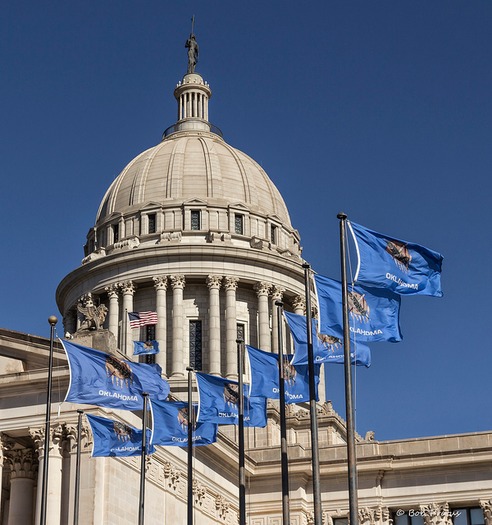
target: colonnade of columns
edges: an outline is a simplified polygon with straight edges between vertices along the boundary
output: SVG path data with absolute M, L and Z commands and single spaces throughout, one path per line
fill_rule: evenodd
M 41 511 L 43 468 L 45 450 L 44 433 L 44 428 L 29 428 L 29 432 L 33 447 L 25 447 L 25 439 L 16 441 L 5 434 L 1 434 L 0 451 L 0 489 L 5 488 L 9 490 L 0 490 L 0 494 L 8 494 L 8 500 L 0 502 L 3 516 L 2 525 L 24 525 L 32 523 L 39 523 Z M 73 465 L 74 461 L 69 460 L 70 468 L 68 472 L 64 471 L 64 459 L 75 455 L 77 447 L 69 447 L 71 438 L 75 444 L 77 436 L 76 426 L 74 431 L 68 433 L 68 425 L 58 424 L 50 428 L 50 439 L 46 510 L 46 524 L 57 525 L 69 521 L 68 514 L 73 514 L 73 502 L 70 501 L 70 512 L 68 506 L 63 507 L 62 502 L 67 503 L 69 498 L 64 493 L 64 476 L 70 475 L 71 479 L 75 476 Z M 7 487 L 1 487 L 2 479 L 7 481 Z M 85 427 L 83 435 L 87 436 L 87 431 Z
M 240 281 L 238 277 L 211 274 L 202 278 L 208 290 L 208 310 L 206 315 L 208 348 L 208 373 L 219 375 L 234 376 L 237 372 L 237 334 L 238 312 L 236 295 Z M 186 322 L 184 308 L 184 292 L 186 285 L 186 276 L 181 274 L 153 276 L 155 292 L 155 309 L 158 320 L 155 336 L 161 350 L 156 356 L 156 363 L 160 365 L 165 375 L 178 377 L 184 375 L 186 364 L 186 351 L 184 347 Z M 259 281 L 249 286 L 256 293 L 257 301 L 254 307 L 257 311 L 255 332 L 257 340 L 248 342 L 265 351 L 278 352 L 278 322 L 275 303 L 282 300 L 285 289 L 266 281 Z M 108 328 L 119 340 L 119 348 L 129 356 L 133 354 L 133 339 L 127 313 L 134 311 L 134 301 L 137 285 L 131 279 L 112 284 L 105 288 L 108 298 L 108 313 L 106 321 Z M 305 299 L 299 295 L 292 300 L 290 305 L 296 314 L 304 314 Z M 221 312 L 220 294 L 221 288 L 225 293 L 225 312 Z M 172 295 L 169 313 L 167 301 L 168 289 Z M 171 361 L 167 361 L 167 340 L 171 340 L 169 357 Z M 167 328 L 172 329 L 172 338 L 168 338 Z M 220 332 L 225 324 L 225 336 Z M 154 309 L 153 305 L 142 310 Z M 168 326 L 168 315 L 172 317 Z

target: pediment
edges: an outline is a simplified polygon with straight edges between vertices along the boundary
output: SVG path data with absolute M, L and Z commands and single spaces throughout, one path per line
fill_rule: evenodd
M 208 206 L 209 203 L 206 201 L 202 199 L 197 198 L 193 198 L 183 202 L 183 205 L 186 206 L 195 205 L 204 206 Z
M 155 210 L 156 208 L 160 208 L 162 207 L 162 203 L 157 202 L 153 201 L 150 201 L 140 208 L 140 211 Z

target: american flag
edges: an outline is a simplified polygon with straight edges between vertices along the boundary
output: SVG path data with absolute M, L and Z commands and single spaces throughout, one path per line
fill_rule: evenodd
M 157 313 L 152 311 L 147 311 L 143 312 L 128 312 L 130 323 L 130 328 L 132 329 L 148 325 L 154 325 L 158 323 Z

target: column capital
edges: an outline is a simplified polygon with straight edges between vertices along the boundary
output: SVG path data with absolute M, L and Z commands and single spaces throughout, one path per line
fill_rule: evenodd
M 118 298 L 119 287 L 118 284 L 112 284 L 104 288 L 107 293 L 109 298 L 111 299 Z
M 282 301 L 283 295 L 286 289 L 275 285 L 273 285 L 271 289 L 272 299 L 274 301 Z
M 227 292 L 228 291 L 233 291 L 237 290 L 238 286 L 239 278 L 231 276 L 226 276 L 223 278 L 224 286 Z
M 214 275 L 208 275 L 206 279 L 206 283 L 209 289 L 219 289 L 221 285 L 222 280 L 222 276 Z
M 449 508 L 449 504 L 446 502 L 442 503 L 431 503 L 427 505 L 420 505 L 420 510 L 424 519 L 425 525 L 452 525 L 452 521 L 450 515 Z
M 175 289 L 180 289 L 178 288 L 184 289 L 185 285 L 185 276 L 183 275 L 171 275 L 169 277 L 173 291 Z
M 258 297 L 263 296 L 268 296 L 269 293 L 272 286 L 272 284 L 268 282 L 261 281 L 254 284 L 253 288 L 256 293 L 257 293 Z
M 485 524 L 488 525 L 492 525 L 492 500 L 479 500 L 480 507 L 482 508 L 484 516 Z
M 29 428 L 29 433 L 34 443 L 34 445 L 38 452 L 38 455 L 41 456 L 44 452 L 45 445 L 45 441 L 44 437 L 45 431 L 44 427 L 39 427 L 35 428 Z M 64 427 L 61 425 L 57 425 L 50 428 L 50 444 L 51 446 L 55 445 L 60 447 L 63 439 L 65 435 Z
M 118 287 L 122 290 L 123 295 L 131 295 L 133 296 L 135 292 L 137 287 L 136 286 L 131 280 L 126 280 L 128 281 L 123 281 L 118 283 Z
M 292 307 L 296 310 L 301 310 L 305 313 L 305 298 L 300 295 L 296 295 L 293 300 L 292 303 Z
M 78 423 L 69 423 L 65 425 L 65 435 L 67 442 L 67 446 L 70 452 L 76 450 L 77 446 L 78 434 Z M 91 444 L 90 437 L 89 426 L 83 422 L 81 430 L 81 443 L 84 448 Z
M 11 479 L 16 478 L 26 478 L 35 479 L 37 468 L 37 462 L 34 457 L 34 452 L 32 448 L 23 448 L 19 449 L 13 449 L 7 452 L 6 453 L 6 460 L 11 468 L 10 473 Z
M 166 276 L 154 276 L 153 278 L 155 290 L 167 290 L 168 282 L 168 277 Z

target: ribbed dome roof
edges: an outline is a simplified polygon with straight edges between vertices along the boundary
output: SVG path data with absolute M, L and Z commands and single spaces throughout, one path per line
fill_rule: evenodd
M 197 130 L 181 129 L 167 136 L 160 144 L 145 151 L 130 162 L 112 184 L 103 199 L 97 215 L 96 225 L 103 223 L 106 218 L 116 213 L 126 214 L 150 203 L 173 206 L 180 202 L 185 202 L 191 199 L 199 199 L 211 205 L 243 204 L 253 212 L 262 215 L 277 215 L 287 228 L 292 228 L 287 208 L 279 192 L 263 169 L 249 156 L 227 144 L 220 136 L 205 129 Z

